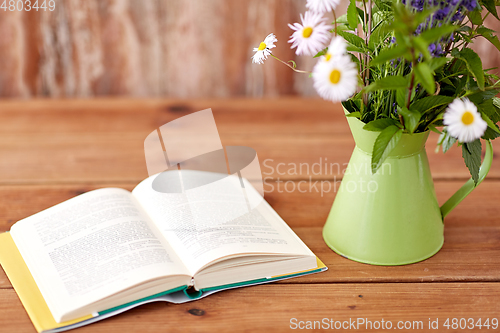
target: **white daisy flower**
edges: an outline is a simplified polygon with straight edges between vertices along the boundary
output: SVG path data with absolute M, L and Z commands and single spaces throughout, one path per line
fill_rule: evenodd
M 321 60 L 314 66 L 313 73 L 314 87 L 319 95 L 324 99 L 334 102 L 345 101 L 356 92 L 358 81 L 358 75 L 355 63 L 354 64 L 348 55 L 337 55 L 333 61 L 325 61 Z
M 327 53 L 321 58 L 325 61 L 329 61 L 335 57 L 333 56 L 341 56 L 346 54 L 347 43 L 346 43 L 345 39 L 339 36 L 335 37 L 333 37 L 332 41 L 331 41 L 327 51 Z
M 448 133 L 452 136 L 456 138 L 461 142 L 471 142 L 481 137 L 484 133 L 487 127 L 487 123 L 482 118 L 475 105 L 466 98 L 462 100 L 458 98 L 449 104 L 443 118 L 443 122 L 447 127 Z
M 256 52 L 252 57 L 252 62 L 255 63 L 262 64 L 272 52 L 273 51 L 269 50 L 277 46 L 273 44 L 277 42 L 277 40 L 276 36 L 272 33 L 267 36 L 263 42 L 261 42 L 258 48 L 254 48 L 253 51 Z
M 306 7 L 310 10 L 317 13 L 323 13 L 335 10 L 335 8 L 339 5 L 340 1 L 341 0 L 307 0 Z
M 291 48 L 297 47 L 296 54 L 299 55 L 314 55 L 321 50 L 328 41 L 330 37 L 330 31 L 332 27 L 324 23 L 324 19 L 321 14 L 307 11 L 302 17 L 302 13 L 300 16 L 302 24 L 296 23 L 287 25 L 295 31 L 288 42 L 292 44 Z

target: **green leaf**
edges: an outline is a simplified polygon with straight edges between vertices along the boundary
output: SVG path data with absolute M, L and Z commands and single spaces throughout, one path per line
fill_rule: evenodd
M 434 94 L 436 88 L 433 74 L 426 62 L 422 62 L 417 64 L 414 69 L 416 81 L 417 80 L 430 95 Z
M 380 11 L 384 11 L 388 12 L 392 10 L 391 6 L 391 2 L 389 1 L 378 0 L 374 0 L 374 1 L 376 4 L 376 5 Z
M 372 50 L 373 49 L 381 44 L 385 38 L 386 39 L 388 37 L 389 31 L 387 31 L 388 23 L 386 22 L 381 22 L 373 31 L 371 35 L 370 36 L 369 42 L 369 46 Z
M 446 64 L 449 60 L 448 58 L 444 57 L 439 57 L 437 58 L 433 58 L 427 62 L 431 71 L 435 71 Z
M 342 102 L 342 106 L 350 113 L 353 113 L 359 111 L 359 109 L 356 104 L 353 100 L 352 98 L 348 100 Z
M 490 103 L 493 103 L 493 98 L 497 95 L 498 91 L 494 90 L 490 90 L 480 91 L 476 89 L 477 92 L 475 92 L 467 96 L 469 99 L 471 101 L 477 105 L 479 104 L 483 104 L 485 102 L 490 101 Z
M 413 110 L 409 110 L 405 107 L 401 108 L 398 108 L 398 112 L 403 116 L 405 127 L 410 133 L 413 133 L 416 129 L 420 121 L 421 116 L 420 112 Z
M 372 131 L 381 131 L 390 126 L 397 126 L 398 122 L 394 119 L 390 118 L 381 118 L 374 120 L 364 125 L 363 129 L 365 130 Z
M 360 23 L 363 25 L 363 30 L 365 27 L 364 23 L 365 21 L 365 15 L 363 10 L 358 7 L 357 6 L 357 10 Z
M 352 117 L 359 118 L 361 117 L 361 113 L 358 111 L 357 111 L 350 113 L 346 114 L 346 117 Z
M 424 9 L 424 10 L 415 14 L 415 22 L 417 26 L 422 23 L 423 23 L 429 19 L 430 15 L 437 11 L 439 7 L 440 6 L 435 6 L 433 7 L 428 9 Z
M 365 54 L 366 52 L 366 50 L 364 49 L 362 49 L 358 47 L 351 45 L 348 44 L 346 48 L 347 51 L 350 52 L 355 52 Z
M 494 31 L 490 29 L 483 26 L 482 26 L 477 29 L 477 32 L 480 34 L 493 45 L 500 51 L 500 42 L 497 36 L 495 34 L 494 36 Z
M 315 55 L 314 56 L 313 58 L 316 58 L 322 56 L 326 54 L 328 50 L 328 47 L 320 51 Z
M 433 125 L 437 127 L 440 127 L 445 126 L 442 119 L 438 119 L 438 120 L 433 121 Z
M 337 18 L 336 22 L 339 24 L 348 24 L 347 15 L 348 14 L 344 14 Z M 335 24 L 335 20 L 332 24 L 333 25 Z
M 452 52 L 453 56 L 464 61 L 469 71 L 475 78 L 477 82 L 479 89 L 484 90 L 484 82 L 485 84 L 484 75 L 481 59 L 473 50 L 469 48 L 465 48 L 458 52 L 455 48 Z
M 338 31 L 338 35 L 339 35 L 344 38 L 347 42 L 361 49 L 366 49 L 366 46 L 363 39 L 360 37 L 352 33 L 344 31 Z
M 500 20 L 499 16 L 498 15 L 496 7 L 495 0 L 482 0 L 481 2 L 488 11 L 498 19 Z
M 443 78 L 438 82 L 442 82 L 447 84 L 453 87 L 455 87 L 454 83 L 448 78 L 446 77 L 444 78 Z
M 488 127 L 492 129 L 499 134 L 500 134 L 500 131 L 494 122 L 485 114 L 481 112 L 481 115 L 484 121 L 487 123 Z
M 372 158 L 372 173 L 375 174 L 384 161 L 390 153 L 396 146 L 399 142 L 401 138 L 403 130 L 398 127 L 393 125 L 386 128 L 378 135 L 376 140 L 374 144 Z
M 480 139 L 475 140 L 475 141 L 467 143 L 464 142 L 462 146 L 462 156 L 467 167 L 468 168 L 474 182 L 477 185 L 479 178 L 479 172 L 481 161 L 481 152 L 482 148 Z
M 350 54 L 351 60 L 356 64 L 357 64 L 358 69 L 360 66 L 360 62 L 358 58 L 353 54 Z
M 380 90 L 392 90 L 402 88 L 406 88 L 408 84 L 407 80 L 404 77 L 400 76 L 389 76 L 381 78 L 381 79 L 374 82 L 365 88 L 365 92 L 370 92 Z
M 442 132 L 438 130 L 434 124 L 431 124 L 428 126 L 431 131 L 438 134 L 442 134 Z
M 444 153 L 446 153 L 453 145 L 457 140 L 457 139 L 449 135 L 445 127 L 438 140 L 438 145 L 441 145 L 443 152 Z
M 500 98 L 496 97 L 495 96 L 492 100 L 493 105 L 498 108 L 500 109 Z
M 413 39 L 413 42 L 416 49 L 418 51 L 423 55 L 426 60 L 430 60 L 433 58 L 432 57 L 428 49 L 429 45 L 424 39 L 419 36 Z
M 428 30 L 424 30 L 420 35 L 421 38 L 425 40 L 429 44 L 439 40 L 443 37 L 449 35 L 457 29 L 459 27 L 456 25 L 442 25 L 444 26 L 432 28 Z
M 349 26 L 352 30 L 356 29 L 358 24 L 358 14 L 355 0 L 350 0 L 350 2 L 347 11 L 347 18 Z
M 486 131 L 485 132 L 482 137 L 482 139 L 489 140 L 493 140 L 498 137 L 500 136 L 500 134 L 497 132 L 498 128 L 495 124 L 495 129 L 490 128 L 492 127 L 487 127 Z
M 476 25 L 480 25 L 483 23 L 483 19 L 481 14 L 481 10 L 480 10 L 476 8 L 474 11 L 468 13 L 467 15 L 469 19 L 472 23 Z
M 382 50 L 370 63 L 370 65 L 378 65 L 389 61 L 393 59 L 399 58 L 405 56 L 405 55 L 407 51 L 408 50 L 406 46 L 401 45 L 397 45 L 397 46 L 387 49 Z
M 414 102 L 410 105 L 410 109 L 418 111 L 422 113 L 439 106 L 451 103 L 454 99 L 453 97 L 437 95 L 435 96 L 431 96 L 425 97 Z
M 405 106 L 406 101 L 405 97 L 406 97 L 405 89 L 397 89 L 396 92 L 396 101 L 398 106 L 403 107 Z
M 478 104 L 476 103 L 478 110 L 482 115 L 487 116 L 488 119 L 494 124 L 500 121 L 500 111 L 494 104 L 495 100 L 494 99 L 490 99 Z

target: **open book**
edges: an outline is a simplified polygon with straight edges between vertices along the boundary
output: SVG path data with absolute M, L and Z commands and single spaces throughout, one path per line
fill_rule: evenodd
M 117 188 L 103 188 L 83 194 L 15 223 L 10 232 L 0 235 L 0 261 L 38 331 L 60 331 L 84 325 L 105 318 L 146 302 L 161 300 L 179 303 L 199 298 L 220 290 L 260 283 L 321 271 L 326 268 L 250 184 L 247 180 L 227 175 L 221 178 L 209 172 L 182 170 L 152 176 L 143 181 L 131 192 Z M 165 189 L 155 190 L 155 179 L 160 176 L 174 179 L 182 173 L 182 184 L 212 178 L 216 180 L 205 186 L 199 186 L 188 193 Z M 245 195 L 239 195 L 243 188 Z

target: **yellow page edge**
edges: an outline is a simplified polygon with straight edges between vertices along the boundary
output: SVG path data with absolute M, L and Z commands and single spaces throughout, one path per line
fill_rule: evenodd
M 93 315 L 89 315 L 65 322 L 57 323 L 51 313 L 35 281 L 23 259 L 9 232 L 0 234 L 0 262 L 6 274 L 18 295 L 32 322 L 38 332 L 54 329 L 67 326 L 84 321 L 93 317 Z

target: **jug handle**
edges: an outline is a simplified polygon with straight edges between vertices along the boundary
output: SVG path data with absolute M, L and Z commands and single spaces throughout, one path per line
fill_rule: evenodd
M 490 140 L 486 140 L 486 150 L 484 159 L 481 165 L 479 173 L 479 178 L 476 186 L 472 178 L 467 181 L 463 186 L 446 201 L 440 208 L 443 220 L 466 196 L 470 194 L 475 187 L 481 183 L 488 173 L 490 169 L 492 163 L 493 155 L 493 151 L 492 144 Z

